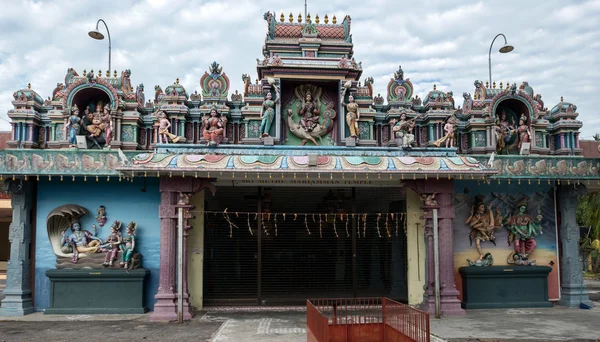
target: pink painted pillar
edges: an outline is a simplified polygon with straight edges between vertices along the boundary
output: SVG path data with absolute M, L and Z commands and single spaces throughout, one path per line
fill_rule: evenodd
M 427 298 L 424 304 L 426 312 L 435 313 L 434 278 L 435 280 L 434 257 L 433 228 L 433 210 L 437 209 L 438 213 L 439 278 L 440 280 L 440 306 L 442 315 L 464 315 L 465 311 L 461 307 L 461 303 L 458 299 L 459 292 L 456 288 L 455 281 L 454 255 L 453 240 L 453 221 L 455 214 L 454 208 L 452 202 L 452 197 L 454 190 L 453 182 L 445 180 L 429 181 L 416 181 L 415 187 L 419 194 L 429 194 L 436 193 L 435 199 L 438 205 L 430 206 L 423 206 L 425 222 L 425 232 L 428 242 L 427 265 L 427 271 L 428 277 L 426 287 Z
M 580 133 L 576 132 L 574 138 L 575 142 L 575 146 L 578 150 L 580 148 L 579 135 L 579 134 Z
M 183 245 L 183 286 L 183 320 L 189 320 L 194 316 L 193 311 L 190 305 L 189 300 L 189 295 L 187 283 L 187 266 L 188 262 L 187 257 L 187 242 L 189 235 L 189 230 L 193 228 L 189 224 L 189 219 L 193 218 L 193 215 L 189 212 L 195 208 L 193 205 L 185 204 L 177 204 L 176 208 L 184 208 L 184 222 Z
M 33 131 L 34 124 L 33 126 L 33 124 L 29 124 L 29 141 L 34 142 Z
M 177 214 L 175 206 L 177 202 L 177 193 L 170 191 L 171 189 L 165 186 L 166 182 L 161 179 L 160 185 L 161 199 L 161 203 L 159 207 L 160 229 L 160 274 L 158 291 L 155 297 L 156 301 L 153 312 L 150 316 L 150 320 L 157 321 L 172 321 L 177 319 L 177 310 L 175 289 L 176 269 L 176 252 Z
M 15 123 L 11 123 L 13 122 L 9 123 L 11 124 L 12 135 L 12 139 L 13 141 L 16 140 L 16 136 Z

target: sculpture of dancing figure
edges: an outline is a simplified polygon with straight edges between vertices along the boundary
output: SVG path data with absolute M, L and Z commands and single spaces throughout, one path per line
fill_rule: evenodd
M 514 127 L 514 119 L 512 125 L 508 121 L 506 117 L 506 113 L 502 110 L 501 116 L 497 122 L 495 127 L 495 131 L 497 139 L 497 144 L 496 151 L 499 155 L 503 152 L 508 152 L 508 145 L 512 139 L 512 136 L 515 130 Z
M 267 137 L 271 135 L 269 133 L 275 117 L 275 105 L 280 99 L 278 87 L 274 86 L 276 94 L 275 100 L 272 100 L 272 96 L 271 92 L 267 92 L 264 99 L 262 107 L 261 118 L 261 124 L 260 129 L 261 137 Z
M 440 146 L 442 142 L 445 142 L 445 146 L 446 148 L 450 147 L 454 147 L 454 140 L 455 134 L 456 120 L 453 116 L 449 116 L 451 117 L 448 117 L 447 121 L 444 126 L 444 130 L 446 133 L 443 137 L 437 140 L 434 144 L 438 147 Z
M 115 221 L 111 226 L 111 233 L 105 241 L 105 243 L 100 246 L 100 251 L 106 253 L 104 261 L 102 264 L 105 267 L 112 266 L 117 257 L 117 253 L 122 242 L 121 225 L 121 221 Z
M 156 116 L 158 120 L 159 130 L 158 143 L 162 143 L 167 144 L 169 143 L 169 139 L 171 139 L 173 143 L 177 143 L 180 139 L 180 137 L 173 134 L 168 131 L 171 126 L 171 124 L 165 112 L 159 110 Z
M 71 110 L 71 115 L 69 118 L 65 127 L 65 129 L 69 129 L 69 137 L 70 147 L 77 147 L 76 135 L 79 133 L 80 127 L 81 118 L 79 118 L 79 110 L 77 106 L 78 105 L 74 105 Z
M 416 118 L 411 119 L 407 121 L 406 113 L 402 113 L 399 121 L 394 125 L 392 129 L 395 135 L 397 146 L 406 148 L 412 146 L 414 142 L 414 135 L 412 132 L 415 126 L 416 122 Z
M 132 256 L 135 251 L 135 232 L 137 227 L 136 223 L 132 221 L 127 225 L 126 230 L 126 236 L 123 240 L 123 243 L 119 245 L 122 252 L 122 258 L 120 264 L 123 268 L 128 269 Z
M 79 258 L 79 253 L 84 253 L 89 254 L 97 252 L 102 242 L 101 239 L 96 236 L 96 226 L 93 224 L 94 234 L 87 230 L 81 230 L 81 224 L 76 220 L 72 225 L 64 229 L 61 234 L 62 238 L 61 239 L 63 245 L 62 250 L 63 253 L 73 253 L 72 262 L 76 264 Z M 72 232 L 70 235 L 66 236 L 66 232 L 70 227 Z
M 484 259 L 484 252 L 482 251 L 481 244 L 482 241 L 489 241 L 496 246 L 495 240 L 494 231 L 500 227 L 501 221 L 501 216 L 498 208 L 496 211 L 497 213 L 496 218 L 493 213 L 493 208 L 491 204 L 486 208 L 485 204 L 481 198 L 476 198 L 476 202 L 472 207 L 471 214 L 465 223 L 470 225 L 472 230 L 469 236 L 470 246 L 475 241 L 477 250 L 479 254 L 479 260 Z
M 346 107 L 346 122 L 349 128 L 350 133 L 350 137 L 354 138 L 358 138 L 359 132 L 358 121 L 360 117 L 358 105 L 355 100 L 353 95 L 349 95 L 348 103 L 343 103 Z
M 514 252 L 509 257 L 507 261 L 509 264 L 524 265 L 535 265 L 535 260 L 529 260 L 528 257 L 535 249 L 537 245 L 535 238 L 538 234 L 543 234 L 542 227 L 540 223 L 542 219 L 540 208 L 538 208 L 538 214 L 535 218 L 527 214 L 527 199 L 525 198 L 516 205 L 515 215 L 503 217 L 503 225 L 508 229 L 509 233 L 508 240 L 509 246 L 511 242 L 514 244 Z
M 302 117 L 300 121 L 301 126 L 305 131 L 310 132 L 314 129 L 319 122 L 320 110 L 317 105 L 314 101 L 311 93 L 306 93 L 304 100 L 298 114 Z

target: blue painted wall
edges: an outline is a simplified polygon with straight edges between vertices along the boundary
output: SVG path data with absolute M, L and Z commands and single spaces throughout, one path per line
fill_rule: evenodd
M 38 185 L 36 220 L 35 295 L 34 303 L 36 310 L 43 310 L 49 306 L 49 296 L 50 284 L 45 274 L 46 270 L 55 268 L 55 256 L 48 239 L 46 224 L 47 214 L 57 207 L 66 204 L 79 204 L 91 212 L 81 219 L 82 228 L 93 232 L 92 224 L 97 224 L 95 219 L 96 211 L 101 204 L 105 206 L 108 220 L 104 227 L 98 227 L 98 235 L 104 240 L 110 233 L 110 224 L 115 220 L 123 221 L 123 234 L 125 234 L 125 226 L 131 221 L 135 221 L 138 228 L 136 232 L 136 247 L 143 256 L 143 267 L 149 270 L 150 274 L 146 281 L 145 294 L 145 304 L 152 310 L 158 285 L 160 262 L 159 258 L 160 248 L 160 221 L 158 215 L 160 196 L 157 178 L 136 178 L 134 182 L 119 182 L 113 176 L 108 183 L 105 178 L 101 178 L 97 183 L 94 177 L 88 177 L 87 182 L 82 179 L 77 179 L 73 182 L 71 178 L 66 178 L 61 182 L 58 177 L 53 177 L 51 181 L 41 178 Z M 146 190 L 142 192 L 144 185 Z

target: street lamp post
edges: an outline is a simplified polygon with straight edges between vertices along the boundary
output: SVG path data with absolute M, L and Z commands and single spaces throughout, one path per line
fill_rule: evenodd
M 98 30 L 99 28 L 99 24 L 101 21 L 104 25 L 106 29 L 108 37 L 109 45 L 109 63 L 108 70 L 110 75 L 111 67 L 111 39 L 109 30 L 107 26 L 107 25 L 103 19 L 99 19 L 96 25 L 96 29 L 92 31 L 89 31 L 88 35 L 93 39 L 102 40 L 104 39 L 104 35 Z
M 500 33 L 493 39 L 489 49 L 489 84 L 490 88 L 492 85 L 491 64 L 491 55 L 492 47 L 496 39 L 500 36 L 504 37 L 505 42 L 504 44 L 499 50 L 500 53 L 506 53 L 510 52 L 514 50 L 514 48 L 512 45 L 508 45 L 507 42 L 506 38 L 504 34 Z

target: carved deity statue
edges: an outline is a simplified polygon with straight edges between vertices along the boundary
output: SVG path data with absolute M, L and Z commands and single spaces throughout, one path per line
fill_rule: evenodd
M 94 224 L 94 234 L 87 230 L 82 230 L 79 222 L 75 221 L 70 226 L 65 228 L 61 233 L 62 253 L 73 253 L 72 262 L 76 264 L 79 258 L 79 253 L 83 253 L 88 254 L 97 252 L 102 242 L 101 239 L 96 236 L 96 228 Z M 72 233 L 67 236 L 66 231 L 70 228 Z
M 306 93 L 302 105 L 300 109 L 299 114 L 301 118 L 300 122 L 302 127 L 305 131 L 310 132 L 314 129 L 319 122 L 319 118 L 320 110 L 315 102 L 312 97 L 312 93 Z
M 81 119 L 79 116 L 79 110 L 77 106 L 78 105 L 74 105 L 71 110 L 71 114 L 65 126 L 65 128 L 69 130 L 68 139 L 71 147 L 76 147 L 77 142 L 76 140 L 76 136 L 79 132 L 80 128 Z
M 527 213 L 527 199 L 525 198 L 516 205 L 516 209 L 513 215 L 508 215 L 504 217 L 502 222 L 509 232 L 508 240 L 509 246 L 511 242 L 514 244 L 514 252 L 511 253 L 512 259 L 508 258 L 507 262 L 519 265 L 535 265 L 535 260 L 529 260 L 529 256 L 535 249 L 537 245 L 535 238 L 538 234 L 543 234 L 542 230 L 541 221 L 543 219 L 539 206 L 536 218 Z
M 356 103 L 353 95 L 349 95 L 348 102 L 343 104 L 346 106 L 346 122 L 349 128 L 350 132 L 350 137 L 357 138 L 359 134 L 358 120 L 360 119 L 359 108 L 358 104 Z
M 439 147 L 441 143 L 445 142 L 445 146 L 446 148 L 450 147 L 454 147 L 455 130 L 457 122 L 454 116 L 449 116 L 444 126 L 444 130 L 446 134 L 441 138 L 437 140 L 434 144 Z
M 404 148 L 412 146 L 414 143 L 414 137 L 413 130 L 415 126 L 416 122 L 416 118 L 411 119 L 407 119 L 406 113 L 402 113 L 399 121 L 395 123 L 392 129 L 394 133 L 395 139 L 399 147 L 404 147 Z
M 280 97 L 278 87 L 273 87 L 275 88 L 276 96 L 275 100 L 272 99 L 272 92 L 267 92 L 264 99 L 262 106 L 261 117 L 261 121 L 260 132 L 262 137 L 268 137 L 273 123 L 275 118 L 275 104 L 279 101 Z
M 469 239 L 471 246 L 474 240 L 475 241 L 477 250 L 479 254 L 479 260 L 483 259 L 485 255 L 481 247 L 481 242 L 489 241 L 495 245 L 495 240 L 494 231 L 500 227 L 502 219 L 498 207 L 496 211 L 496 216 L 494 216 L 492 204 L 487 207 L 481 198 L 477 198 L 475 203 L 472 207 L 471 214 L 465 223 L 469 225 L 472 230 L 469 235 Z
M 164 111 L 159 110 L 156 115 L 158 122 L 158 132 L 159 134 L 158 139 L 158 143 L 163 143 L 168 144 L 170 138 L 173 143 L 177 143 L 180 139 L 180 137 L 174 134 L 170 133 L 169 129 L 171 125 L 170 121 Z
M 111 226 L 111 233 L 105 241 L 100 247 L 100 252 L 106 253 L 105 259 L 102 264 L 105 267 L 112 266 L 117 257 L 117 253 L 122 242 L 121 225 L 121 221 L 115 221 Z
M 110 142 L 112 141 L 113 135 L 112 120 L 110 113 L 110 105 L 108 104 L 103 108 L 104 112 L 102 117 L 102 121 L 104 125 L 106 134 L 105 135 L 106 147 L 107 145 L 110 149 Z
M 97 211 L 97 214 L 96 219 L 100 227 L 103 227 L 107 220 L 106 214 L 106 210 L 104 206 L 102 204 Z
M 207 146 L 217 146 L 223 141 L 224 135 L 224 130 L 227 121 L 225 117 L 221 116 L 218 112 L 216 106 L 213 106 L 210 112 L 210 117 L 203 119 L 203 125 L 204 127 L 203 136 L 207 141 Z
M 495 132 L 497 139 L 497 144 L 496 149 L 499 154 L 507 151 L 509 145 L 515 131 L 514 124 L 514 119 L 512 124 L 508 122 L 506 112 L 502 111 L 500 118 L 497 119 L 495 128 Z
M 132 221 L 127 225 L 126 230 L 126 235 L 122 242 L 119 246 L 121 250 L 122 254 L 120 265 L 121 266 L 126 269 L 132 267 L 131 261 L 133 254 L 135 251 L 135 236 L 137 227 L 136 223 Z
M 519 125 L 517 129 L 517 131 L 519 138 L 518 147 L 520 151 L 522 144 L 523 143 L 527 143 L 531 141 L 531 135 L 529 127 L 527 124 L 527 117 L 523 114 L 522 114 L 519 121 Z

